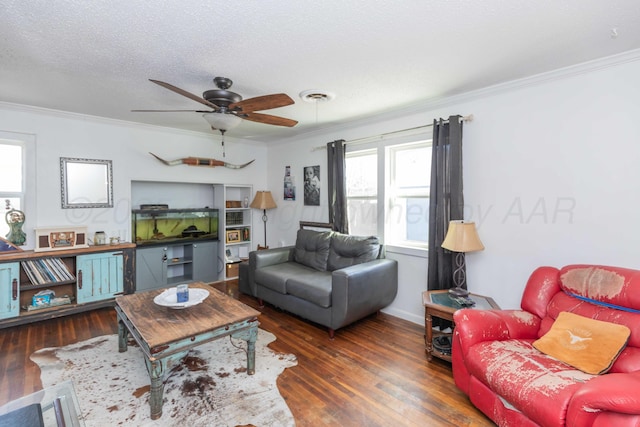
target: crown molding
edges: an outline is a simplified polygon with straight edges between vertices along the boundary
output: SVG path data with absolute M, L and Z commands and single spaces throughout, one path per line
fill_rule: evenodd
M 271 145 L 279 145 L 302 139 L 326 137 L 329 133 L 334 134 L 364 126 L 376 125 L 423 112 L 442 108 L 531 86 L 539 85 L 576 76 L 622 65 L 640 60 L 640 49 L 635 49 L 618 54 L 593 60 L 535 75 L 502 83 L 463 93 L 436 97 L 386 112 L 349 121 L 324 124 L 309 131 L 296 134 L 286 138 L 243 139 L 225 135 L 225 141 L 260 145 L 267 143 Z M 51 116 L 70 119 L 83 120 L 138 129 L 145 129 L 172 133 L 177 135 L 202 136 L 210 137 L 212 133 L 194 131 L 133 122 L 122 120 L 27 105 L 0 101 L 0 109 L 4 108 L 13 111 L 20 111 L 43 114 Z
M 45 115 L 59 118 L 75 120 L 80 120 L 109 125 L 113 125 L 137 129 L 144 129 L 152 131 L 160 131 L 177 135 L 200 137 L 217 137 L 216 141 L 220 141 L 220 135 L 212 132 L 200 132 L 176 128 L 166 127 L 110 118 L 79 113 L 21 104 L 0 101 L 0 109 L 5 109 L 13 112 L 18 111 Z M 258 144 L 259 146 L 262 142 L 236 138 L 225 135 L 225 142 L 242 143 L 253 145 Z
M 418 113 L 437 109 L 499 94 L 512 91 L 531 86 L 535 86 L 569 78 L 580 75 L 614 67 L 640 60 L 640 49 L 635 49 L 618 54 L 593 60 L 535 75 L 489 86 L 479 89 L 458 94 L 436 97 L 388 112 L 331 126 L 326 126 L 279 141 L 285 143 L 297 139 L 325 136 L 329 131 L 334 134 L 338 131 L 385 122 Z
M 636 49 L 618 54 L 589 61 L 526 77 L 505 82 L 479 89 L 459 94 L 431 99 L 424 102 L 413 105 L 412 112 L 419 108 L 429 110 L 453 104 L 456 104 L 485 97 L 512 91 L 526 87 L 539 85 L 572 77 L 618 66 L 632 62 L 640 61 L 640 49 Z
M 0 108 L 4 108 L 8 110 L 42 114 L 55 117 L 67 119 L 91 121 L 97 123 L 116 125 L 135 128 L 144 128 L 152 130 L 157 130 L 170 131 L 174 133 L 197 135 L 202 135 L 207 133 L 166 127 L 110 118 L 79 113 L 34 106 L 0 101 Z

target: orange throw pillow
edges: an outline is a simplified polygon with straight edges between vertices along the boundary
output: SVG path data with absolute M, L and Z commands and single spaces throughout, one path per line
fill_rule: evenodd
M 562 311 L 548 332 L 533 343 L 534 348 L 552 357 L 570 365 L 586 373 L 597 375 L 607 372 L 626 345 L 630 335 L 630 330 L 627 326 L 597 320 Z

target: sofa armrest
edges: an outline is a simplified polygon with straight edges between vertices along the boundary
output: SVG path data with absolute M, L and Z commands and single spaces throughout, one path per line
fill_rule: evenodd
M 271 265 L 275 265 L 294 260 L 294 245 L 285 247 L 253 251 L 249 253 L 248 285 L 251 293 L 254 297 L 257 296 L 257 285 L 255 281 L 255 273 L 256 269 L 263 268 Z
M 569 404 L 566 421 L 566 425 L 592 425 L 596 424 L 600 425 L 635 426 L 640 424 L 640 384 L 640 370 L 629 373 L 617 373 L 605 374 L 594 378 L 585 383 L 574 395 Z M 615 424 L 603 424 L 604 419 L 616 419 Z
M 270 249 L 249 252 L 249 263 L 253 270 L 273 265 L 291 261 L 293 260 L 294 252 L 294 245 L 285 247 Z
M 462 349 L 465 354 L 470 347 L 480 342 L 489 341 L 515 339 L 536 339 L 540 327 L 541 319 L 534 315 L 528 312 L 520 310 L 488 310 L 462 309 L 455 312 L 453 316 L 457 335 L 459 336 L 460 342 Z
M 389 259 L 379 259 L 359 264 L 336 270 L 332 272 L 332 312 L 331 329 L 337 329 L 356 320 L 360 319 L 385 307 L 393 302 L 397 293 L 398 285 L 398 268 L 397 261 Z
M 471 375 L 467 369 L 465 362 L 470 348 L 474 345 L 482 342 L 499 340 L 536 338 L 541 321 L 538 317 L 528 312 L 519 310 L 489 310 L 461 309 L 454 313 L 453 318 L 455 325 L 452 347 L 452 369 L 455 383 L 465 394 L 469 395 Z

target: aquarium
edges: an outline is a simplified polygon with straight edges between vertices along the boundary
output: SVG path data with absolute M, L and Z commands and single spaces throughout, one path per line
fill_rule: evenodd
M 199 239 L 218 239 L 218 209 L 204 208 L 172 209 L 160 207 L 132 210 L 132 241 L 140 245 L 174 241 L 179 241 Z

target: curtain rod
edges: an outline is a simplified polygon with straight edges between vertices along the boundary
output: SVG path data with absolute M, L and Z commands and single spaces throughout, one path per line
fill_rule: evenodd
M 362 143 L 366 141 L 370 140 L 374 138 L 379 138 L 381 139 L 387 136 L 392 135 L 399 133 L 421 129 L 431 128 L 434 124 L 430 124 L 389 132 L 371 136 L 354 139 L 353 140 L 345 141 L 344 144 Z M 474 118 L 473 114 L 471 114 L 466 116 L 462 116 L 462 120 L 465 122 L 471 122 Z M 326 149 L 326 145 L 321 146 L 312 147 L 312 151 Z M 445 122 L 449 122 L 446 119 Z

